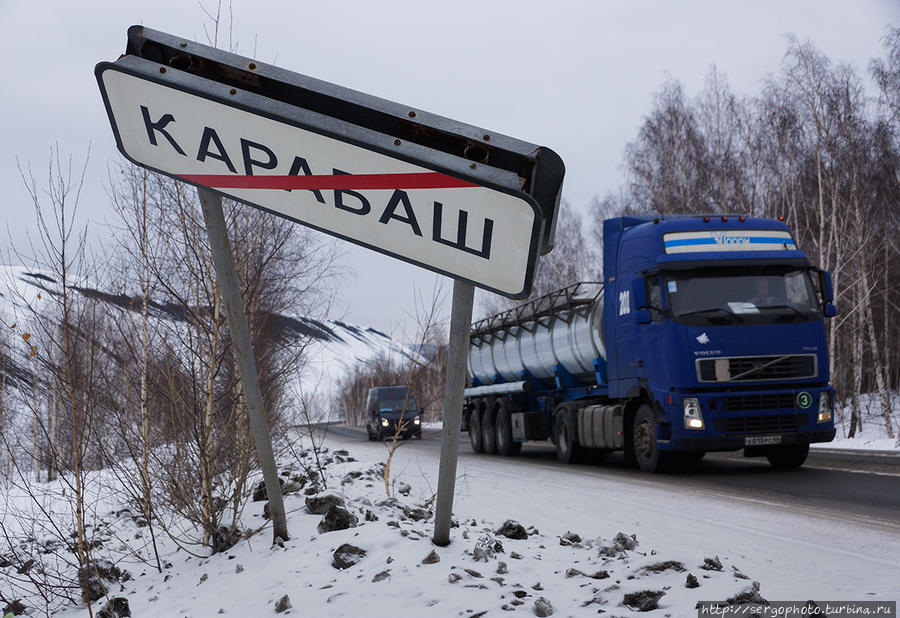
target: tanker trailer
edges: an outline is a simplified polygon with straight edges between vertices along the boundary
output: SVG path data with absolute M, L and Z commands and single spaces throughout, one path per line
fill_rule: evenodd
M 592 451 L 598 459 L 611 451 L 624 451 L 625 459 L 650 472 L 672 459 L 700 460 L 708 451 L 742 451 L 746 457 L 766 457 L 775 468 L 792 468 L 803 465 L 811 443 L 831 441 L 835 434 L 824 319 L 835 315 L 830 275 L 811 265 L 782 221 L 736 216 L 620 217 L 604 221 L 604 282 L 575 284 L 473 324 L 470 338 L 463 424 L 475 453 L 515 455 L 528 440 L 552 440 L 559 460 L 569 463 Z

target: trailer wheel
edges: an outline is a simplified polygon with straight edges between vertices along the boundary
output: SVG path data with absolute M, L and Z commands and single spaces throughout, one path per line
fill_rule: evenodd
M 485 406 L 482 418 L 482 441 L 485 454 L 495 454 L 497 451 L 496 447 L 495 424 L 495 418 L 496 416 L 494 408 L 493 401 L 489 400 Z
M 807 458 L 809 450 L 809 444 L 800 444 L 796 445 L 792 445 L 776 447 L 765 456 L 774 468 L 781 469 L 792 469 L 797 468 L 803 465 Z
M 562 405 L 557 408 L 555 417 L 554 430 L 557 457 L 560 462 L 567 463 L 575 463 L 580 459 L 581 453 L 581 449 L 577 442 L 577 430 L 574 416 L 572 411 L 566 405 Z
M 659 468 L 660 453 L 656 436 L 656 419 L 653 410 L 649 405 L 643 404 L 638 409 L 634 419 L 633 440 L 633 451 L 637 465 L 643 472 L 654 472 Z
M 495 440 L 497 453 L 503 456 L 513 456 L 518 455 L 521 449 L 521 442 L 513 441 L 512 434 L 510 410 L 511 405 L 509 401 L 504 399 L 500 401 L 495 420 Z
M 469 436 L 472 449 L 475 453 L 483 453 L 482 429 L 481 425 L 482 411 L 477 403 L 470 414 L 469 427 Z

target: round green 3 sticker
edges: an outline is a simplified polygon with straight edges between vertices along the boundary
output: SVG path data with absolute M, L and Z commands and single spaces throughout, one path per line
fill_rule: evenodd
M 799 408 L 804 409 L 809 408 L 812 404 L 813 399 L 811 394 L 807 392 L 799 392 L 796 398 L 796 402 Z

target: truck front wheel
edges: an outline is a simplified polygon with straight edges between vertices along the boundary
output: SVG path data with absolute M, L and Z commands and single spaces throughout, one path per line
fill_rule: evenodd
M 659 465 L 660 453 L 656 436 L 656 421 L 654 411 L 649 405 L 643 404 L 638 409 L 634 419 L 633 438 L 633 451 L 637 465 L 643 472 L 655 472 Z
M 776 447 L 765 456 L 774 468 L 783 469 L 792 469 L 797 468 L 803 465 L 807 458 L 809 450 L 809 444 L 800 444 L 796 445 L 792 445 Z

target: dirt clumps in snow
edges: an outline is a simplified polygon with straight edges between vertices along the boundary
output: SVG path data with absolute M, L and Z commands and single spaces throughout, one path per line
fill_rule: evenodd
M 582 543 L 582 537 L 579 535 L 568 530 L 565 534 L 560 537 L 560 546 L 579 545 Z
M 342 570 L 346 569 L 360 562 L 367 553 L 365 550 L 345 542 L 334 551 L 332 565 L 335 569 Z
M 656 591 L 646 590 L 633 593 L 625 594 L 621 605 L 629 607 L 641 612 L 647 612 L 658 608 L 658 602 L 666 593 L 664 590 Z
M 432 550 L 423 560 L 422 558 L 421 564 L 428 564 L 426 565 L 435 564 L 440 562 L 440 557 L 437 553 L 436 550 Z
M 129 604 L 128 599 L 124 597 L 113 597 L 95 616 L 95 618 L 129 618 L 132 616 Z
M 547 617 L 553 615 L 554 609 L 550 601 L 543 597 L 539 597 L 534 604 L 534 614 L 539 617 Z
M 620 531 L 614 538 L 611 543 L 601 546 L 597 553 L 601 557 L 616 557 L 626 551 L 632 551 L 640 545 L 635 534 L 628 535 Z
M 356 527 L 358 523 L 357 517 L 341 506 L 331 505 L 326 512 L 316 530 L 321 534 L 334 531 L 347 529 L 352 527 Z
M 326 493 L 307 497 L 305 501 L 309 513 L 314 514 L 325 514 L 331 506 L 336 506 L 343 507 L 345 503 L 344 499 L 339 495 L 331 493 Z
M 704 570 L 711 571 L 716 571 L 720 572 L 723 570 L 723 566 L 718 556 L 713 557 L 715 558 L 710 558 L 708 557 L 704 559 L 704 564 L 700 568 Z
M 681 562 L 670 560 L 668 561 L 656 563 L 644 567 L 640 570 L 646 573 L 660 573 L 664 571 L 671 570 L 678 572 L 682 572 L 687 571 Z
M 275 606 L 275 613 L 283 613 L 292 608 L 292 604 L 288 595 L 285 595 L 279 599 Z
M 506 520 L 494 533 L 516 540 L 524 540 L 528 538 L 528 534 L 523 526 L 519 523 L 513 520 Z
M 503 545 L 500 541 L 490 535 L 484 535 L 478 539 L 475 546 L 472 551 L 473 559 L 477 562 L 488 562 L 492 559 L 499 553 L 504 553 Z
M 760 583 L 755 581 L 751 583 L 751 587 L 744 590 L 740 593 L 727 599 L 729 605 L 757 604 L 768 605 L 768 601 L 760 595 Z

